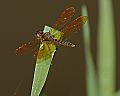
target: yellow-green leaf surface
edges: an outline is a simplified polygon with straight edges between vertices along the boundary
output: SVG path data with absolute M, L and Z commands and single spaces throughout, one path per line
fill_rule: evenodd
M 54 54 L 56 50 L 56 46 L 53 44 L 52 44 L 49 42 L 44 41 L 40 46 L 39 51 L 37 56 L 36 65 L 35 69 L 33 82 L 32 87 L 31 96 L 39 96 L 40 93 L 43 87 L 47 77 L 49 71 L 49 67 L 50 68 L 53 57 Z M 60 31 L 58 31 L 48 26 L 45 26 L 43 33 L 44 32 L 50 32 L 53 36 L 54 34 L 55 38 L 59 40 L 61 37 L 62 36 Z

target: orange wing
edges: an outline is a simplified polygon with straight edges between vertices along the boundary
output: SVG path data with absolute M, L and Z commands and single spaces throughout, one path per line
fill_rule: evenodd
M 16 49 L 16 55 L 19 55 L 24 53 L 25 52 L 31 50 L 29 49 L 33 49 L 36 48 L 39 43 L 39 42 L 40 41 L 35 38 L 34 40 L 29 42 L 22 45 Z
M 70 8 L 65 9 L 63 12 L 56 21 L 53 25 L 52 27 L 56 29 L 58 29 L 65 25 L 68 21 L 74 14 L 75 13 L 75 9 L 72 7 L 68 7 Z
M 80 30 L 81 26 L 87 21 L 87 16 L 80 16 L 74 20 L 68 25 L 63 29 L 61 31 L 64 35 L 65 36 L 73 32 L 75 32 L 79 30 Z

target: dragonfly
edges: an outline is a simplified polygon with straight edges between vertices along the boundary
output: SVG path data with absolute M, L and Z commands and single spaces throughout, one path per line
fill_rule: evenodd
M 75 8 L 73 7 L 69 7 L 65 9 L 60 15 L 53 25 L 51 26 L 52 30 L 53 31 L 44 32 L 40 30 L 37 30 L 35 33 L 34 39 L 26 43 L 21 45 L 21 46 L 16 49 L 16 55 L 22 54 L 29 50 L 33 50 L 34 52 L 34 57 L 38 57 L 36 58 L 41 59 L 45 57 L 46 56 L 51 55 L 55 49 L 59 46 L 63 46 L 72 48 L 75 47 L 75 44 L 72 43 L 65 40 L 63 39 L 66 38 L 72 33 L 76 32 L 80 30 L 82 25 L 87 21 L 87 16 L 80 16 L 75 19 L 74 20 L 70 22 L 70 21 L 74 15 L 75 13 Z M 53 29 L 59 30 L 59 32 L 57 32 Z

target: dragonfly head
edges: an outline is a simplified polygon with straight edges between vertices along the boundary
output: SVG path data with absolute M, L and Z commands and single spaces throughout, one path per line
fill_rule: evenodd
M 43 41 L 49 41 L 53 40 L 53 37 L 50 32 L 43 33 L 43 31 L 39 31 L 41 30 L 37 31 L 36 32 L 36 36 L 37 38 L 42 40 Z
M 38 39 L 44 38 L 43 37 L 44 34 L 43 31 L 39 30 L 35 32 L 37 33 L 35 34 Z
M 46 32 L 45 34 L 44 32 L 44 38 L 42 38 L 46 41 L 50 41 L 53 40 L 53 37 L 50 32 Z

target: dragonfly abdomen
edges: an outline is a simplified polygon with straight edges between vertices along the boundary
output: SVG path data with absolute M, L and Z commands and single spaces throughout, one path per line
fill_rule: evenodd
M 59 41 L 58 44 L 66 47 L 75 47 L 75 45 L 69 42 L 65 41 Z

